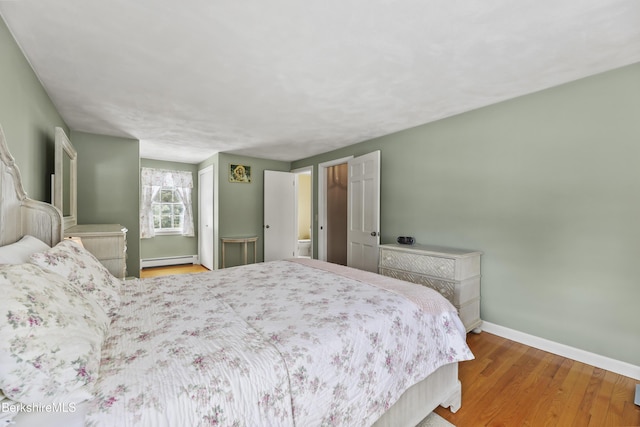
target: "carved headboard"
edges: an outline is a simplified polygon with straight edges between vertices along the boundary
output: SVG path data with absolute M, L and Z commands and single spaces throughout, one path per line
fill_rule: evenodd
M 56 244 L 61 240 L 63 235 L 62 216 L 59 210 L 47 203 L 33 200 L 28 198 L 23 187 L 19 170 L 13 157 L 9 152 L 4 133 L 0 125 L 0 247 L 15 242 L 25 235 L 31 235 L 52 246 Z

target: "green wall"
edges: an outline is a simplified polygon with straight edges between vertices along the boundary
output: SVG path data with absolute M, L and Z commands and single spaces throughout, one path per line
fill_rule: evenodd
M 381 149 L 381 242 L 390 243 L 399 235 L 413 235 L 421 243 L 483 250 L 481 316 L 486 321 L 640 366 L 640 323 L 637 315 L 640 298 L 640 156 L 640 63 L 588 78 L 293 163 L 293 169 L 313 164 L 317 175 L 317 163 Z
M 159 235 L 149 239 L 140 239 L 140 258 L 143 259 L 179 256 L 185 256 L 198 255 L 198 169 L 198 165 L 192 164 L 146 159 L 141 159 L 140 162 L 141 167 L 192 172 L 194 186 L 192 192 L 192 205 L 194 220 L 195 237 L 187 237 L 179 235 Z
M 29 196 L 36 200 L 51 202 L 51 175 L 54 171 L 54 149 L 55 127 L 62 127 L 68 134 L 69 130 L 7 28 L 4 22 L 0 17 L 0 124 L 4 131 L 9 148 L 21 172 L 24 187 Z
M 256 235 L 260 238 L 257 243 L 257 261 L 263 261 L 263 239 L 264 235 L 263 222 L 264 198 L 263 199 L 264 170 L 291 171 L 291 163 L 222 153 L 218 153 L 200 164 L 198 169 L 203 169 L 207 166 L 214 165 L 214 173 L 217 178 L 217 184 L 214 188 L 214 199 L 217 204 L 217 223 L 218 255 L 221 249 L 218 237 L 242 235 Z M 252 183 L 230 183 L 228 178 L 229 164 L 241 164 L 251 166 Z M 226 245 L 225 252 L 225 263 L 227 267 L 241 264 L 241 257 L 240 244 Z M 219 259 L 218 267 L 222 261 Z
M 139 276 L 140 264 L 139 199 L 139 181 L 140 173 L 139 140 L 115 137 L 72 131 L 70 139 L 78 153 L 78 224 L 118 223 L 127 228 L 127 275 L 132 276 Z
M 640 264 L 636 259 L 640 251 L 640 119 L 640 63 L 613 71 L 290 164 L 219 153 L 198 166 L 198 170 L 213 163 L 218 179 L 213 193 L 218 203 L 218 235 L 251 234 L 259 235 L 258 260 L 262 260 L 263 169 L 284 170 L 306 166 L 317 163 L 381 149 L 381 230 L 383 242 L 391 242 L 399 235 L 414 235 L 419 242 L 483 250 L 482 317 L 487 321 L 640 366 L 640 325 L 636 315 L 640 292 Z M 70 132 L 2 21 L 0 26 L 0 123 L 22 174 L 26 190 L 33 199 L 50 201 L 50 175 L 53 171 L 54 127 L 59 126 Z M 71 131 L 71 139 L 79 154 L 78 221 L 86 223 L 119 222 L 128 228 L 128 271 L 138 275 L 140 254 L 139 227 L 139 142 Z M 231 162 L 252 165 L 252 184 L 229 184 L 226 170 Z M 229 263 L 239 263 L 239 254 L 230 254 Z M 317 201 L 317 178 L 314 193 Z
M 0 122 L 7 138 L 8 145 L 20 169 L 26 191 L 33 199 L 50 202 L 51 175 L 54 169 L 54 152 L 55 126 L 63 127 L 78 152 L 78 223 L 120 223 L 128 228 L 128 254 L 127 267 L 130 275 L 139 275 L 139 226 L 138 221 L 139 143 L 135 140 L 102 136 L 70 131 L 8 30 L 4 22 L 0 19 L 0 109 Z

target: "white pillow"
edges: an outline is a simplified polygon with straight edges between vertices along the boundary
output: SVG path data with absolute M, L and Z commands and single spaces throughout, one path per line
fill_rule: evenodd
M 28 264 L 0 266 L 0 316 L 3 320 L 0 324 L 0 388 L 5 396 L 16 402 L 27 404 L 78 403 L 92 397 L 93 386 L 98 376 L 101 347 L 109 325 L 109 318 L 96 302 L 84 297 L 82 291 L 57 274 L 45 271 L 36 265 Z
M 47 244 L 36 238 L 26 234 L 22 239 L 15 243 L 0 247 L 0 265 L 11 264 L 20 264 L 29 262 L 29 258 L 33 253 L 46 251 L 51 248 Z
M 44 252 L 33 254 L 30 258 L 30 262 L 64 277 L 85 292 L 86 296 L 94 298 L 110 316 L 116 316 L 120 303 L 120 293 L 122 282 L 116 278 L 86 249 L 74 241 L 70 240 L 64 240 L 52 248 Z

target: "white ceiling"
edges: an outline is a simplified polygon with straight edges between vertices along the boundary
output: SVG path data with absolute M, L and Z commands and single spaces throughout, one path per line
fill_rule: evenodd
M 220 151 L 281 160 L 299 159 L 640 61 L 640 0 L 498 0 L 476 1 L 436 0 L 192 0 L 17 0 L 0 2 L 1 14 L 65 121 L 73 130 L 140 139 L 141 157 L 197 163 Z

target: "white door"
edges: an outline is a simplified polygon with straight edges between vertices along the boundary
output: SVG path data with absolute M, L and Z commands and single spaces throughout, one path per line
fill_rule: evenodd
M 296 200 L 295 173 L 264 170 L 264 261 L 269 261 L 295 257 L 297 239 L 296 220 Z
M 199 247 L 198 255 L 200 264 L 210 270 L 214 270 L 214 211 L 213 178 L 214 180 L 213 166 L 210 166 L 198 172 L 198 184 L 199 192 L 198 196 L 199 210 L 199 225 L 198 229 Z
M 348 221 L 347 234 L 347 262 L 349 266 L 368 271 L 377 272 L 380 223 L 380 150 L 349 160 L 348 206 L 347 211 Z

